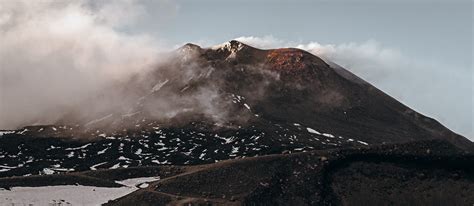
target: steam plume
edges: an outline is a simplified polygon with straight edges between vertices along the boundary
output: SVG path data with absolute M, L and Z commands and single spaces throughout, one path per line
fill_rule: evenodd
M 120 32 L 120 28 L 128 23 L 132 23 L 143 11 L 141 7 L 132 1 L 110 1 L 106 3 L 101 1 L 3 1 L 0 11 L 0 128 L 14 128 L 26 124 L 39 123 L 44 124 L 53 122 L 66 113 L 65 109 L 78 104 L 81 100 L 92 97 L 100 90 L 110 86 L 117 81 L 124 81 L 130 76 L 151 67 L 157 60 L 157 55 L 161 50 L 156 40 L 145 35 L 132 35 Z M 82 108 L 87 111 L 89 107 Z

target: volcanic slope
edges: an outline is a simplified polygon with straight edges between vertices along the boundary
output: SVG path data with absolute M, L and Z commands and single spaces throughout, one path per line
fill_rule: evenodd
M 446 128 L 435 120 L 417 113 L 341 67 L 302 50 L 289 48 L 266 50 L 257 49 L 237 41 L 232 41 L 210 48 L 203 48 L 189 43 L 171 54 L 168 61 L 145 74 L 138 75 L 116 89 L 118 94 L 127 94 L 118 107 L 112 106 L 94 114 L 73 110 L 54 124 L 29 126 L 13 131 L 4 131 L 0 137 L 0 176 L 44 174 L 111 168 L 135 167 L 166 164 L 200 164 L 246 156 L 250 156 L 342 148 L 355 148 L 427 140 L 445 140 L 467 153 L 472 152 L 473 143 Z

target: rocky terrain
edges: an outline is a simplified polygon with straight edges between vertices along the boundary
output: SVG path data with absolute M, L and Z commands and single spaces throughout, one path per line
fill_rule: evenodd
M 473 143 L 443 126 L 435 120 L 416 112 L 334 63 L 325 61 L 303 50 L 287 48 L 283 49 L 261 50 L 236 41 L 232 41 L 207 49 L 189 43 L 168 56 L 169 60 L 146 73 L 135 76 L 125 83 L 116 87 L 116 93 L 103 95 L 120 95 L 123 100 L 96 111 L 94 107 L 89 112 L 71 110 L 54 124 L 26 126 L 17 130 L 0 132 L 0 186 L 7 189 L 28 186 L 73 185 L 77 184 L 104 187 L 122 187 L 117 181 L 129 178 L 159 176 L 159 180 L 107 204 L 110 205 L 174 205 L 187 204 L 242 205 L 472 205 L 474 201 L 474 175 Z
M 474 200 L 474 156 L 458 149 L 446 141 L 432 140 L 395 145 L 386 145 L 369 148 L 320 150 L 287 154 L 279 154 L 226 160 L 216 163 L 191 166 L 172 166 L 134 167 L 36 176 L 0 178 L 0 187 L 8 189 L 19 187 L 32 186 L 36 187 L 56 185 L 79 185 L 115 188 L 123 187 L 120 180 L 136 177 L 160 177 L 146 185 L 137 185 L 138 189 L 129 194 L 107 203 L 106 205 L 240 205 L 415 205 L 470 205 Z

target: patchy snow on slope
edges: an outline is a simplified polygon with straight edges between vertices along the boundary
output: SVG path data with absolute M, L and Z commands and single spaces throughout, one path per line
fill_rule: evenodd
M 137 187 L 142 186 L 139 184 L 146 183 L 147 183 L 160 180 L 160 177 L 142 177 L 138 178 L 135 178 L 118 181 L 115 181 L 116 183 L 124 185 L 130 187 Z
M 110 169 L 116 169 L 120 167 L 120 163 L 118 163 L 109 168 Z
M 18 167 L 7 166 L 5 165 L 0 165 L 0 168 L 10 169 L 14 169 Z
M 52 170 L 56 172 L 70 172 L 75 171 L 75 169 L 65 168 L 49 168 Z
M 232 43 L 230 42 L 226 42 L 222 44 L 221 44 L 211 47 L 212 50 L 216 50 L 229 51 L 230 53 L 226 59 L 231 59 L 236 57 L 237 52 L 243 49 L 244 47 L 243 43 L 237 42 L 237 45 L 232 45 Z
M 309 133 L 318 134 L 316 135 L 321 135 L 321 133 L 313 129 L 308 127 L 307 130 Z
M 123 156 L 119 156 L 118 160 L 130 160 L 130 158 L 127 158 Z
M 94 165 L 89 168 L 92 170 L 97 170 L 97 167 L 107 163 L 108 162 L 101 162 L 103 163 L 99 163 Z
M 332 138 L 336 137 L 334 135 L 327 133 L 323 133 L 322 135 L 326 137 Z
M 16 132 L 13 130 L 4 130 L 0 131 L 0 136 L 2 136 L 6 134 L 10 134 Z
M 70 153 L 66 155 L 69 159 L 70 158 L 74 157 L 74 153 L 72 150 Z
M 107 150 L 110 148 L 105 148 L 102 150 L 97 152 L 98 156 L 100 154 L 104 154 L 106 151 Z
M 125 187 L 115 188 L 108 188 L 88 186 L 64 185 L 60 186 L 29 187 L 13 187 L 10 191 L 6 190 L 0 190 L 0 195 L 5 205 L 61 205 L 80 205 L 100 205 L 128 194 L 136 190 L 136 188 Z
M 357 142 L 364 145 L 368 145 L 368 143 L 358 140 L 357 141 Z
M 226 142 L 223 144 L 228 144 L 233 142 L 235 141 L 235 137 L 231 136 L 232 137 L 229 137 L 225 138 L 227 137 L 222 137 L 217 134 L 215 134 L 214 137 L 220 139 L 224 140 Z
M 145 188 L 149 186 L 148 182 L 157 181 L 160 177 L 143 177 L 139 178 L 136 178 L 117 181 L 116 182 L 125 186 L 123 187 L 114 188 L 89 186 L 73 185 L 50 186 L 34 187 L 12 187 L 11 190 L 6 190 L 0 189 L 1 205 L 81 205 L 94 206 L 106 203 L 110 200 L 114 200 L 135 191 L 140 188 Z
M 147 183 L 143 183 L 138 185 L 137 186 L 137 187 L 142 188 L 146 188 L 150 185 Z
M 167 78 L 165 81 L 157 83 L 152 89 L 152 93 L 153 92 L 159 91 L 166 83 L 168 83 L 169 80 Z
M 68 148 L 64 149 L 70 151 L 71 150 L 75 150 L 84 149 L 93 144 L 89 143 L 78 147 L 70 148 Z
M 26 129 L 23 129 L 22 131 L 15 133 L 18 134 L 23 134 L 28 131 L 30 130 Z
M 216 50 L 222 49 L 222 50 L 226 49 L 230 49 L 231 45 L 231 44 L 230 42 L 227 42 L 217 45 L 211 47 L 211 49 Z
M 234 154 L 238 152 L 239 151 L 239 147 L 236 147 L 232 146 L 232 154 Z
M 50 174 L 54 174 L 55 173 L 54 170 L 49 169 L 51 168 L 44 168 L 43 170 L 43 174 L 50 175 Z

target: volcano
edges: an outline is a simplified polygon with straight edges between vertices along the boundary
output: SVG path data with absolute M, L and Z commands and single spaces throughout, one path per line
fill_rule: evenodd
M 72 109 L 54 124 L 26 126 L 15 131 L 3 131 L 0 139 L 0 185 L 6 188 L 24 186 L 46 186 L 51 181 L 58 185 L 77 184 L 97 185 L 104 184 L 113 186 L 116 180 L 153 175 L 160 176 L 160 180 L 108 204 L 123 205 L 139 202 L 143 205 L 194 204 L 238 205 L 243 204 L 309 205 L 322 204 L 356 205 L 371 200 L 375 206 L 387 200 L 397 204 L 430 204 L 437 200 L 444 201 L 474 202 L 473 159 L 474 144 L 466 138 L 451 131 L 438 122 L 411 109 L 335 63 L 324 60 L 303 50 L 291 48 L 261 50 L 234 40 L 209 48 L 187 44 L 168 55 L 168 60 L 143 74 L 139 74 L 117 86 L 116 91 L 124 99 L 98 111 L 86 112 Z M 413 193 L 419 196 L 402 203 L 399 198 L 413 197 Z M 439 188 L 441 184 L 459 193 L 449 192 Z M 413 185 L 429 188 L 421 189 Z

